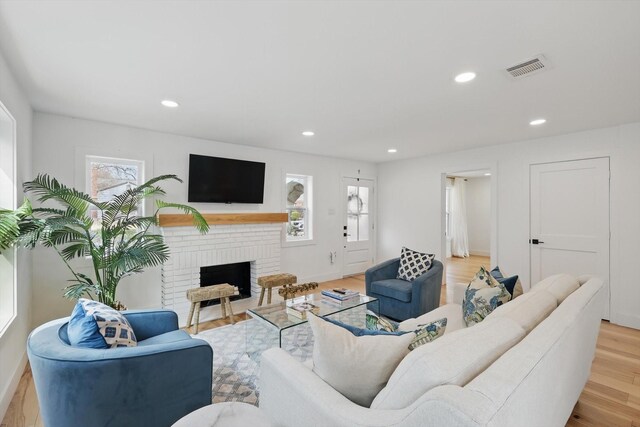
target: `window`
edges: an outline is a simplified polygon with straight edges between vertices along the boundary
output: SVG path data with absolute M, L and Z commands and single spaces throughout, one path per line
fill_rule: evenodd
M 15 120 L 0 102 L 0 209 L 16 209 L 16 202 L 15 137 Z M 0 254 L 0 336 L 4 333 L 16 315 L 16 249 L 7 249 Z
M 286 241 L 288 242 L 312 240 L 313 236 L 312 223 L 312 176 L 302 175 L 287 174 L 285 180 L 286 210 L 288 214 L 288 221 L 286 229 Z
M 347 185 L 347 242 L 353 242 L 368 241 L 370 238 L 369 234 L 370 226 L 369 198 L 370 190 L 369 186 L 362 181 L 362 185 Z
M 129 189 L 136 187 L 144 182 L 144 162 L 136 160 L 122 159 L 94 156 L 86 156 L 86 185 L 87 191 L 92 198 L 100 202 L 107 201 Z M 98 210 L 94 208 L 89 212 L 97 227 L 99 227 L 98 220 L 100 216 Z M 140 212 L 134 212 L 135 215 L 143 215 L 144 207 L 140 205 Z

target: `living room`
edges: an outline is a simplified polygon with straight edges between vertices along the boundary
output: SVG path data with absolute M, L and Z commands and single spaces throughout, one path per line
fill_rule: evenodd
M 286 220 L 269 224 L 280 237 L 269 244 L 274 258 L 259 268 L 255 257 L 230 257 L 227 262 L 252 261 L 251 298 L 230 301 L 236 324 L 223 318 L 222 304 L 199 308 L 200 333 L 188 330 L 196 338 L 226 330 L 242 332 L 258 304 L 258 277 L 285 272 L 296 276 L 296 284 L 319 283 L 319 290 L 347 287 L 366 295 L 364 271 L 400 256 L 403 247 L 430 254 L 448 267 L 442 274 L 442 305 L 451 303 L 457 287 L 450 275 L 470 258 L 447 258 L 446 177 L 475 170 L 490 174 L 489 244 L 483 266 L 518 276 L 525 295 L 545 277 L 559 273 L 591 274 L 602 280 L 606 295 L 599 340 L 610 344 L 594 349 L 600 365 L 578 403 L 577 396 L 564 420 L 570 425 L 634 425 L 640 423 L 640 289 L 636 281 L 635 250 L 640 233 L 640 168 L 640 38 L 638 1 L 412 2 L 133 2 L 0 1 L 0 99 L 4 113 L 0 166 L 3 171 L 1 209 L 18 209 L 25 196 L 21 185 L 44 173 L 79 191 L 91 192 L 90 158 L 140 162 L 139 184 L 158 175 L 175 174 L 185 182 L 163 181 L 166 201 L 189 205 L 205 215 L 285 215 Z M 21 380 L 30 367 L 26 343 L 31 331 L 45 323 L 70 316 L 77 300 L 62 297 L 70 277 L 69 268 L 49 246 L 2 251 L 0 318 L 0 415 L 4 425 L 47 425 L 38 414 L 38 400 L 16 409 L 16 396 L 27 391 Z M 263 203 L 201 202 L 190 197 L 190 155 L 264 164 Z M 167 296 L 169 266 L 181 262 L 185 246 L 172 248 L 169 260 L 122 279 L 115 296 L 130 310 L 164 309 L 176 312 L 180 328 L 185 329 L 190 303 L 180 287 L 180 303 Z M 567 256 L 551 262 L 551 241 L 535 233 L 537 221 L 553 219 L 557 224 L 597 228 L 597 243 L 587 249 L 556 249 Z M 546 172 L 577 162 L 586 179 L 563 188 L 561 181 L 545 182 Z M 258 234 L 267 232 L 254 225 L 210 222 L 206 240 L 223 227 Z M 285 426 L 287 422 L 271 415 L 278 407 L 266 395 L 265 406 L 259 405 L 261 421 Z M 295 206 L 288 201 L 289 181 L 303 181 L 304 204 Z M 514 76 L 506 69 L 536 60 L 540 69 L 522 71 L 525 76 Z M 83 274 L 91 274 L 91 263 L 77 258 L 71 266 Z M 402 424 L 382 411 L 377 425 Z M 474 264 L 463 276 L 467 286 L 479 267 Z M 375 410 L 359 407 L 367 424 Z M 539 420 L 523 417 L 521 425 L 542 425 Z M 173 229 L 160 226 L 158 230 L 167 240 Z M 525 415 L 537 406 L 517 406 Z M 474 215 L 474 207 L 467 205 L 466 216 Z M 275 288 L 274 304 L 283 301 Z M 558 218 L 556 209 L 572 213 Z M 154 212 L 150 201 L 144 210 Z

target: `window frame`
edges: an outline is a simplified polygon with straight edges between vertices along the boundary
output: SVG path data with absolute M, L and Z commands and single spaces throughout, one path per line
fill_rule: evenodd
M 6 275 L 0 272 L 0 337 L 2 337 L 9 329 L 18 315 L 17 292 L 17 274 L 18 266 L 17 247 L 2 252 L 0 263 L 6 262 L 9 266 L 10 270 Z M 17 122 L 6 106 L 0 100 L 0 114 L 5 115 L 10 127 L 7 149 L 11 154 L 7 156 L 3 154 L 0 160 L 0 170 L 6 169 L 10 169 L 10 172 L 5 174 L 9 178 L 7 183 L 8 191 L 2 190 L 2 194 L 9 194 L 6 200 L 0 198 L 0 207 L 7 209 L 17 209 Z M 0 153 L 5 150 L 0 144 Z M 11 310 L 8 314 L 2 312 Z M 11 279 L 5 281 L 9 276 Z
M 287 247 L 311 245 L 315 244 L 314 221 L 315 216 L 314 213 L 313 194 L 314 190 L 313 175 L 297 173 L 284 172 L 282 181 L 283 189 L 283 203 L 284 207 L 283 211 L 289 215 L 290 209 L 287 205 L 287 179 L 304 179 L 305 193 L 304 207 L 305 211 L 305 237 L 289 236 L 288 231 L 289 220 L 286 222 L 282 234 L 282 246 Z
M 85 180 L 84 187 L 86 193 L 93 197 L 91 189 L 92 185 L 91 167 L 90 166 L 92 162 L 98 162 L 119 164 L 126 165 L 134 165 L 138 166 L 138 176 L 136 185 L 138 186 L 145 182 L 145 160 L 108 156 L 93 154 L 86 154 L 84 157 L 84 172 Z M 140 206 L 140 216 L 144 216 L 146 209 L 144 201 Z

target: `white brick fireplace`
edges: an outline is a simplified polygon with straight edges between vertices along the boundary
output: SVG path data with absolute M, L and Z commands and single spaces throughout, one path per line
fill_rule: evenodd
M 162 267 L 161 299 L 163 308 L 171 309 L 178 313 L 180 325 L 185 325 L 189 309 L 189 303 L 186 297 L 186 289 L 200 286 L 200 267 L 213 266 L 247 261 L 251 263 L 251 286 L 252 300 L 261 292 L 256 280 L 259 276 L 277 273 L 280 271 L 280 258 L 282 223 L 211 225 L 210 231 L 206 235 L 201 234 L 192 226 L 162 227 L 163 234 L 170 251 L 170 258 Z M 203 308 L 200 321 L 220 316 L 218 306 Z M 235 313 L 244 311 L 240 300 L 233 303 Z

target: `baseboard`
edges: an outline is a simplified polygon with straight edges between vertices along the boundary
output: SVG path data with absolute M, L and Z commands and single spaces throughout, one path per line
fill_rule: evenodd
M 619 313 L 615 314 L 611 313 L 611 318 L 610 322 L 618 325 L 640 330 L 640 317 L 636 314 L 631 314 Z
M 319 275 L 299 277 L 298 279 L 298 283 L 318 282 L 319 283 L 334 280 L 342 279 L 342 272 L 336 273 L 331 273 Z
M 16 369 L 13 373 L 11 379 L 9 383 L 3 392 L 0 398 L 0 423 L 4 418 L 5 416 L 13 397 L 19 385 L 20 380 L 23 374 L 28 360 L 26 350 L 25 351 Z
M 472 250 L 470 249 L 469 251 L 470 255 L 480 256 L 484 256 L 489 257 L 490 255 L 490 251 L 476 250 Z

